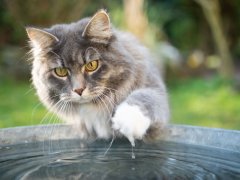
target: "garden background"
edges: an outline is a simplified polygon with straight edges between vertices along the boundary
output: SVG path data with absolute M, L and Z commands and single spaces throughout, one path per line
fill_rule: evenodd
M 30 63 L 26 54 L 29 50 L 25 30 L 25 26 L 30 25 L 38 27 L 46 27 L 58 23 L 67 23 L 79 20 L 80 18 L 93 15 L 98 10 L 102 8 L 107 9 L 110 15 L 112 23 L 117 27 L 125 31 L 129 31 L 136 35 L 152 52 L 156 58 L 156 64 L 161 70 L 168 88 L 171 111 L 171 123 L 183 124 L 240 130 L 240 1 L 236 0 L 144 0 L 119 0 L 115 1 L 107 0 L 70 0 L 0 0 L 0 117 L 0 128 L 60 122 L 58 118 L 48 113 L 38 100 L 30 80 Z

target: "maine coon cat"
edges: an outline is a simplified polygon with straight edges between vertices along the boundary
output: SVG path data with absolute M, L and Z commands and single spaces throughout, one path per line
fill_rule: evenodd
M 104 10 L 100 10 L 91 18 L 84 18 L 77 22 L 69 24 L 61 24 L 55 25 L 49 28 L 41 28 L 28 27 L 26 29 L 30 42 L 33 59 L 32 64 L 32 80 L 35 88 L 40 99 L 47 108 L 55 113 L 66 122 L 71 124 L 78 129 L 82 138 L 94 137 L 99 138 L 109 138 L 114 134 L 127 137 L 133 146 L 135 139 L 153 138 L 161 133 L 161 129 L 166 125 L 169 117 L 169 109 L 166 89 L 158 71 L 152 63 L 152 58 L 147 49 L 140 44 L 133 36 L 127 33 L 119 31 L 112 26 L 108 15 Z

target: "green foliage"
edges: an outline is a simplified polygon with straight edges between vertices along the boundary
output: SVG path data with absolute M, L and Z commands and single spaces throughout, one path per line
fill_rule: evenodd
M 203 34 L 201 31 L 202 28 L 199 26 L 203 25 L 202 22 L 204 19 L 202 15 L 201 10 L 195 2 L 184 0 L 178 1 L 180 0 L 173 0 L 169 1 L 165 0 L 159 1 L 151 0 L 146 2 L 146 8 L 149 20 L 155 24 L 160 29 L 165 33 L 165 37 L 169 41 L 175 46 L 182 51 L 188 51 L 193 49 L 201 44 L 201 38 Z M 194 38 L 187 38 L 192 37 Z
M 212 127 L 232 129 L 240 129 L 240 113 L 239 109 L 240 105 L 240 95 L 232 89 L 230 83 L 215 77 L 210 79 L 190 79 L 183 81 L 176 82 L 172 83 L 169 87 L 170 93 L 170 97 L 172 109 L 172 120 L 174 123 L 183 124 Z
M 107 9 L 110 14 L 113 24 L 119 28 L 123 28 L 126 20 L 124 14 L 124 1 L 101 0 L 97 1 L 91 0 L 62 0 L 58 1 L 52 0 L 43 0 L 39 1 L 25 0 L 24 3 L 20 0 L 14 0 L 8 1 L 4 0 L 0 0 L 0 33 L 5 35 L 0 37 L 0 48 L 6 45 L 19 45 L 23 47 L 27 40 L 24 26 L 29 25 L 45 27 L 58 23 L 67 23 L 79 20 L 80 18 L 93 15 L 98 9 L 103 8 Z M 144 11 L 146 13 L 149 23 L 149 29 L 154 38 L 155 42 L 159 40 L 165 40 L 170 42 L 181 51 L 187 54 L 193 50 L 191 49 L 203 49 L 208 54 L 214 53 L 214 44 L 208 24 L 201 8 L 195 1 L 183 0 L 145 0 Z M 240 10 L 240 4 L 238 0 L 234 0 L 232 1 L 219 1 L 221 8 L 221 14 L 223 27 L 226 37 L 229 42 L 230 49 L 234 59 L 240 58 L 239 46 L 240 42 L 238 34 L 240 27 L 240 22 L 239 18 Z M 156 38 L 156 34 L 162 36 Z
M 62 0 L 58 1 L 54 0 L 43 0 L 39 1 L 25 0 L 23 4 L 23 0 L 12 0 L 10 1 L 0 0 L 0 33 L 5 35 L 0 38 L 0 48 L 7 44 L 24 46 L 27 39 L 26 37 L 25 26 L 47 27 L 55 24 L 62 23 L 68 23 L 76 21 L 84 17 L 91 16 L 98 10 L 102 8 L 107 9 L 113 16 L 113 22 L 117 20 L 116 25 L 122 24 L 124 20 L 121 15 L 123 14 L 123 2 L 121 1 L 101 0 L 97 1 L 89 0 Z

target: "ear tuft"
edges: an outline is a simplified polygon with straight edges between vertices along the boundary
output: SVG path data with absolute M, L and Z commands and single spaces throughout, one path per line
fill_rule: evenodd
M 59 41 L 57 37 L 48 32 L 47 31 L 36 28 L 30 27 L 28 27 L 26 28 L 27 34 L 30 40 L 33 44 L 33 46 L 36 46 L 42 48 L 46 48 L 50 46 L 54 43 Z
M 110 23 L 110 19 L 108 15 L 105 10 L 100 10 L 95 14 L 86 26 L 83 32 L 82 36 L 85 37 L 89 38 L 90 40 L 98 43 L 102 43 L 107 44 L 112 35 L 111 27 Z

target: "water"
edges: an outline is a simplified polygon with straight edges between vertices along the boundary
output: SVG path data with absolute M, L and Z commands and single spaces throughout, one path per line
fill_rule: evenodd
M 156 144 L 145 144 L 141 142 L 136 142 L 136 146 L 133 150 L 128 141 L 118 140 L 114 141 L 111 148 L 108 150 L 110 141 L 98 141 L 91 143 L 84 142 L 76 140 L 59 140 L 29 143 L 25 143 L 8 146 L 1 146 L 0 151 L 0 179 L 6 180 L 9 179 L 19 179 L 23 180 L 32 179 L 36 180 L 49 179 L 67 179 L 71 180 L 80 179 L 108 179 L 112 180 L 123 179 L 154 179 L 225 179 L 240 179 L 240 154 L 239 152 L 204 146 L 186 144 L 161 141 Z M 134 154 L 135 158 L 131 158 Z

